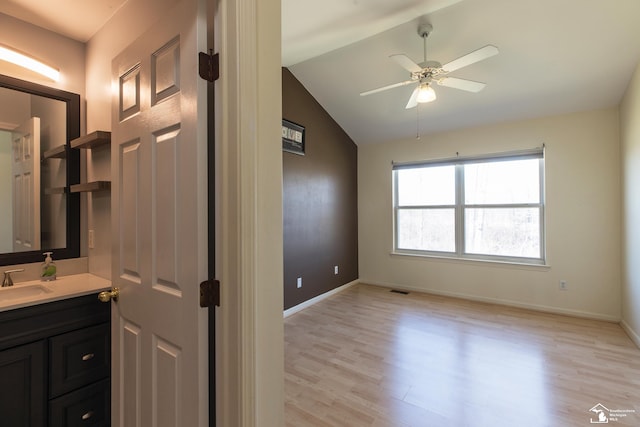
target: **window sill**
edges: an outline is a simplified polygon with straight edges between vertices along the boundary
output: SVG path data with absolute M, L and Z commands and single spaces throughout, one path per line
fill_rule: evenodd
M 406 257 L 420 259 L 429 259 L 447 262 L 469 264 L 492 265 L 508 267 L 521 268 L 536 270 L 547 270 L 551 268 L 551 265 L 547 264 L 540 264 L 502 260 L 498 260 L 475 258 L 464 258 L 452 256 L 429 254 L 423 254 L 404 252 L 393 251 L 389 254 L 394 257 Z

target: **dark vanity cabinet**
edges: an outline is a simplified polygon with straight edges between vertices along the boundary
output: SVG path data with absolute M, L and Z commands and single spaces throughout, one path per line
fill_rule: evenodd
M 0 417 L 3 425 L 12 426 L 45 426 L 46 394 L 43 385 L 45 374 L 45 356 L 46 352 L 44 340 L 0 351 Z
M 0 425 L 15 427 L 41 427 L 110 426 L 110 305 L 98 302 L 96 294 L 0 312 Z

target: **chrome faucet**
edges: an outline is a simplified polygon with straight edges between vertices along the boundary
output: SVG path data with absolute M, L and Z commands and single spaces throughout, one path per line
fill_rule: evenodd
M 4 278 L 2 283 L 2 287 L 9 287 L 14 285 L 11 275 L 11 273 L 15 273 L 24 271 L 24 269 L 12 269 L 14 270 L 10 270 L 4 271 Z

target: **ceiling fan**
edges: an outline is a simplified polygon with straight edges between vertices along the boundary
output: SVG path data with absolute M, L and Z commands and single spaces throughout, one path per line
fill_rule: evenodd
M 419 25 L 418 34 L 423 39 L 424 51 L 424 59 L 422 63 L 418 64 L 404 54 L 394 54 L 389 57 L 412 74 L 409 80 L 360 93 L 361 97 L 398 87 L 414 84 L 418 84 L 408 101 L 406 109 L 414 108 L 418 103 L 430 102 L 436 99 L 436 94 L 431 85 L 435 82 L 439 85 L 472 92 L 479 92 L 485 87 L 485 83 L 448 76 L 449 73 L 495 55 L 499 53 L 498 48 L 492 45 L 488 45 L 456 59 L 443 65 L 435 61 L 426 61 L 426 39 L 433 29 L 430 24 Z

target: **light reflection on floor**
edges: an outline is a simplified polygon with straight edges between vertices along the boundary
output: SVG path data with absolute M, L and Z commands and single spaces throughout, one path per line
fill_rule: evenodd
M 491 337 L 493 331 L 487 330 L 487 337 L 477 335 L 481 333 L 476 326 L 470 334 L 464 326 L 455 327 L 449 322 L 433 323 L 424 318 L 421 322 L 413 315 L 401 315 L 396 324 L 392 351 L 395 361 L 388 375 L 406 380 L 408 388 L 401 400 L 448 418 L 472 425 L 484 411 L 511 413 L 514 407 L 521 407 L 520 414 L 529 414 L 533 422 L 540 416 L 550 412 L 545 385 L 544 359 L 535 345 L 526 344 L 526 337 L 509 335 L 510 342 Z M 465 402 L 464 406 L 460 406 L 459 401 Z
M 590 426 L 590 409 L 599 402 L 610 408 L 635 410 L 637 414 L 616 422 L 617 426 L 640 426 L 640 351 L 623 332 L 619 325 L 434 296 L 415 294 L 408 296 L 393 294 L 382 288 L 358 285 L 285 320 L 285 365 L 286 425 L 291 427 L 320 426 L 391 426 L 395 427 L 496 426 Z

